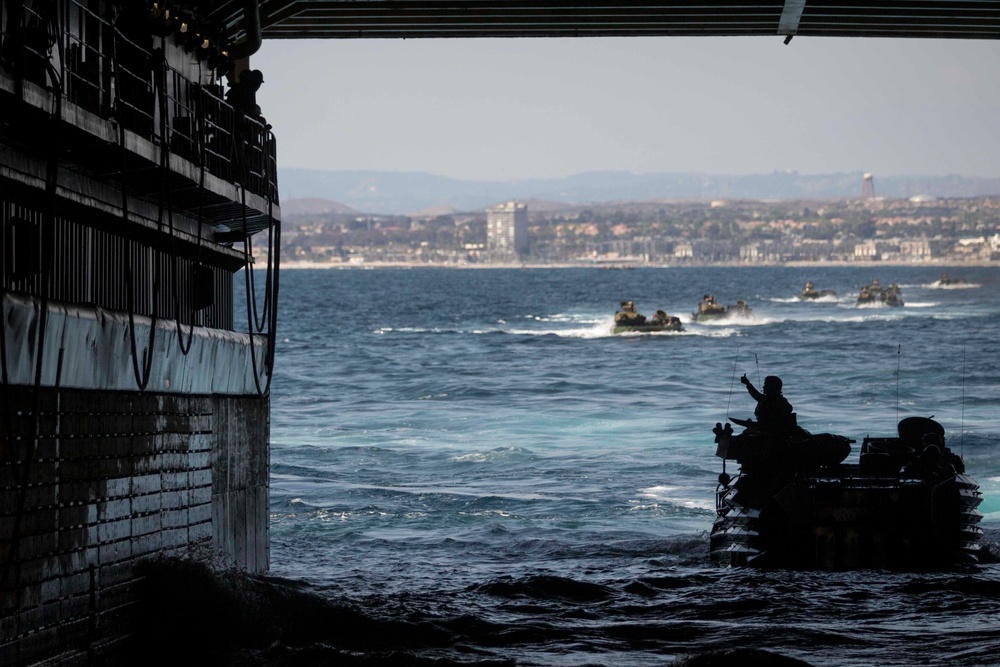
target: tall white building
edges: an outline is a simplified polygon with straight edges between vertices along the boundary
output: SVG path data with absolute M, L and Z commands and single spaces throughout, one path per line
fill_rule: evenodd
M 519 260 L 528 253 L 529 247 L 527 230 L 528 216 L 526 205 L 515 201 L 511 201 L 501 205 L 487 209 L 487 251 L 490 261 L 498 262 Z

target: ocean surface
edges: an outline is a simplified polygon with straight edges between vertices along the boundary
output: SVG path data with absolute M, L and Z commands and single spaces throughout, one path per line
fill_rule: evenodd
M 970 571 L 935 573 L 762 571 L 718 568 L 707 557 L 720 461 L 714 456 L 713 425 L 730 417 L 751 417 L 755 404 L 738 381 L 744 372 L 759 387 L 764 375 L 778 375 L 803 427 L 853 437 L 894 436 L 896 421 L 908 415 L 934 416 L 984 491 L 984 545 L 995 556 L 1000 535 L 1000 268 L 873 265 L 854 268 L 461 269 L 283 270 L 271 426 L 271 574 L 364 620 L 366 641 L 331 626 L 297 642 L 313 646 L 437 663 L 544 665 L 667 665 L 679 657 L 750 647 L 814 665 L 1000 665 L 1000 566 L 992 561 Z M 661 308 L 685 321 L 684 333 L 612 335 L 613 312 L 629 298 L 647 316 Z M 754 310 L 751 318 L 716 324 L 692 323 L 691 313 L 706 292 L 725 304 L 745 299 Z M 855 307 L 858 290 L 873 279 L 902 286 L 903 308 Z M 807 280 L 840 296 L 808 303 L 795 298 Z M 944 290 L 936 283 L 944 269 L 968 285 Z

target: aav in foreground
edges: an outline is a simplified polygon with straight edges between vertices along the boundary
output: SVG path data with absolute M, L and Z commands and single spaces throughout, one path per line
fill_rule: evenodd
M 788 429 L 765 429 L 752 422 L 738 435 L 729 424 L 716 426 L 717 456 L 741 466 L 734 479 L 723 470 L 717 490 L 717 516 L 709 538 L 712 559 L 724 565 L 810 569 L 846 569 L 867 568 L 913 570 L 945 569 L 978 562 L 982 495 L 976 482 L 965 471 L 963 461 L 945 445 L 943 426 L 930 418 L 908 417 L 898 422 L 897 437 L 864 437 L 858 463 L 845 463 L 852 440 L 833 434 L 811 434 L 794 424 Z

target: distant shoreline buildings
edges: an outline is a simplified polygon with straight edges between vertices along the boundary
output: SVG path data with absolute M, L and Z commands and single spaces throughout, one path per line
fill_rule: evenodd
M 531 202 L 512 201 L 477 211 L 407 216 L 365 215 L 354 213 L 313 212 L 285 216 L 282 263 L 296 262 L 302 265 L 439 265 L 443 266 L 650 265 L 771 265 L 787 263 L 1000 263 L 1000 198 L 953 199 L 876 197 L 833 200 L 786 200 L 636 201 L 567 205 Z
M 513 200 L 504 204 L 487 209 L 487 227 L 486 260 L 491 263 L 507 263 L 521 261 L 526 258 L 529 252 L 528 221 L 528 213 L 526 204 Z

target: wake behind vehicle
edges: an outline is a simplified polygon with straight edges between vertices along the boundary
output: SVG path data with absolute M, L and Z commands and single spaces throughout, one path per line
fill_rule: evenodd
M 928 417 L 906 417 L 898 423 L 897 437 L 865 437 L 858 463 L 845 463 L 853 440 L 834 434 L 812 434 L 796 426 L 783 431 L 769 431 L 743 420 L 730 420 L 748 427 L 737 435 L 729 424 L 715 426 L 716 456 L 741 465 L 734 479 L 723 470 L 717 489 L 717 515 L 710 537 L 711 558 L 719 564 L 736 566 L 844 570 L 866 568 L 905 570 L 937 570 L 978 563 L 982 495 L 975 480 L 966 473 L 963 461 L 945 445 L 943 426 Z

